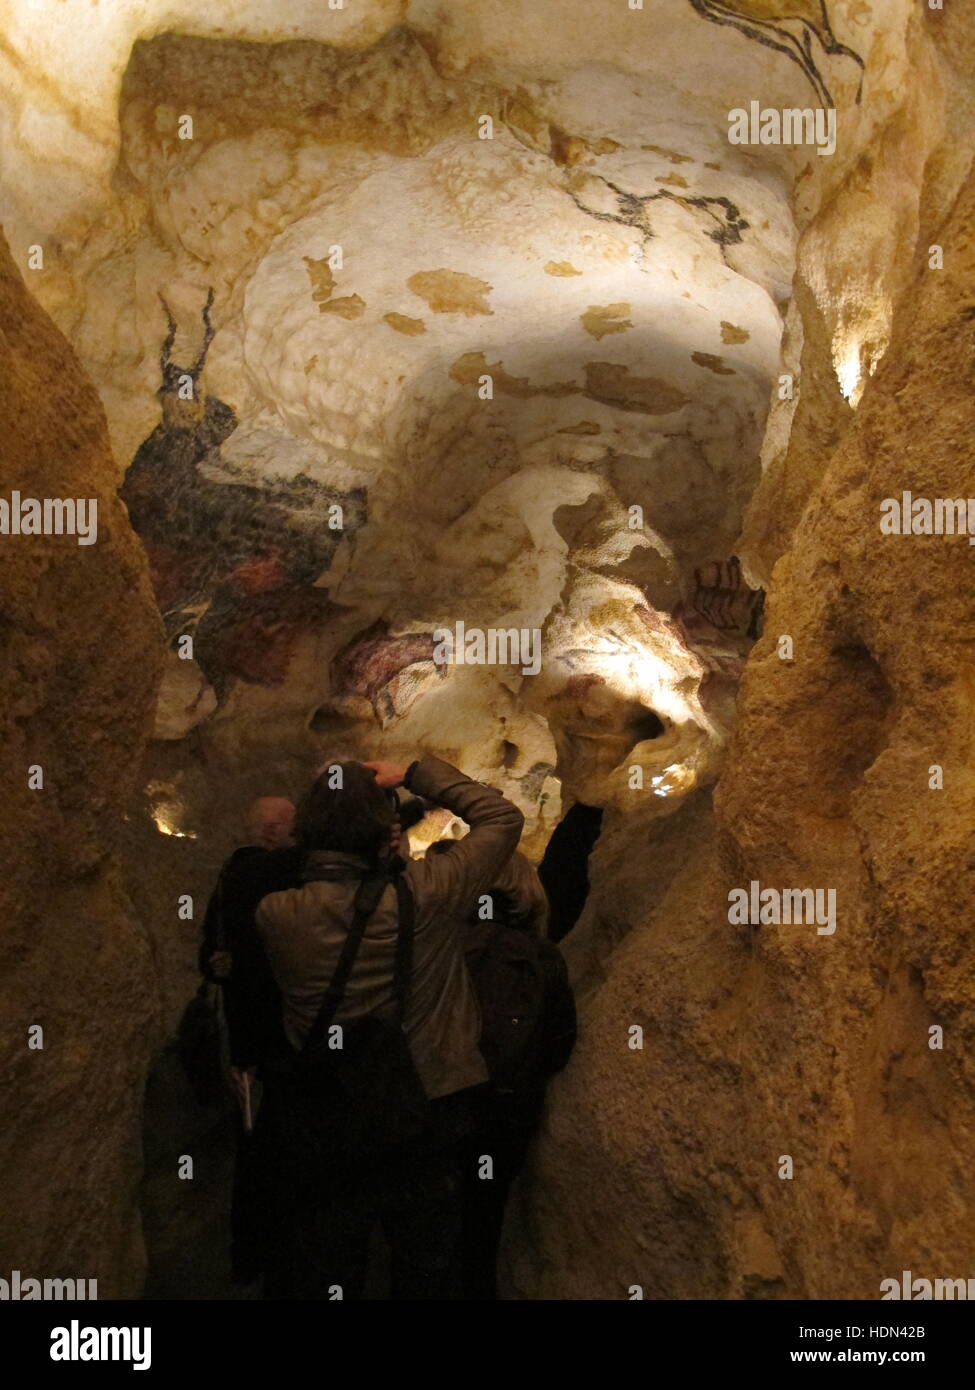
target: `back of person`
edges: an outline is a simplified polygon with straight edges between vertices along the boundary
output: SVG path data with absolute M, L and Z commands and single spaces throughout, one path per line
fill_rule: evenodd
M 472 825 L 472 834 L 457 843 L 450 861 L 410 860 L 404 872 L 414 903 L 414 950 L 411 991 L 403 1026 L 428 1097 L 432 1100 L 486 1081 L 487 1073 L 478 1045 L 480 1026 L 477 1002 L 464 959 L 464 936 L 461 927 L 468 903 L 490 887 L 515 848 L 524 817 L 494 790 L 472 781 L 435 758 L 427 757 L 417 766 L 411 786 L 429 800 L 450 796 L 448 805 Z M 312 1026 L 346 938 L 359 879 L 370 867 L 365 855 L 316 848 L 308 853 L 304 872 L 309 881 L 299 889 L 265 897 L 256 917 L 282 997 L 285 1033 L 293 1047 L 300 1047 Z M 334 1017 L 338 1022 L 365 1014 L 390 1014 L 394 1008 L 393 965 L 399 924 L 395 890 L 388 886 L 369 922 L 349 984 Z M 347 869 L 351 876 L 346 882 L 314 877 L 332 868 Z
M 207 982 L 220 985 L 233 1080 L 239 1103 L 236 1121 L 236 1149 L 230 1226 L 232 1270 L 236 1280 L 248 1284 L 261 1273 L 264 1259 L 265 1231 L 265 1177 L 251 1133 L 256 1086 L 267 1061 L 283 1044 L 280 997 L 254 920 L 258 904 L 267 893 L 293 886 L 298 882 L 303 853 L 293 845 L 295 806 L 287 797 L 261 796 L 250 804 L 246 818 L 246 841 L 224 864 L 205 913 L 198 967 Z
M 603 814 L 602 808 L 575 802 L 553 832 L 539 866 L 539 876 L 550 904 L 549 937 L 559 943 L 572 930 L 582 913 L 590 891 L 588 868 L 589 857 L 601 833 Z
M 564 960 L 556 944 L 500 920 L 470 924 L 466 934 L 466 959 L 480 1007 L 482 1021 L 481 1046 L 495 1093 L 527 1116 L 540 1106 L 549 1077 L 566 1065 L 576 1039 L 576 1018 L 574 1000 Z
M 347 1298 L 360 1296 L 370 1225 L 381 1219 L 392 1247 L 394 1296 L 443 1298 L 452 1296 L 451 1280 L 460 1215 L 459 1142 L 465 1096 L 488 1079 L 478 1044 L 479 1010 L 465 963 L 461 924 L 466 904 L 488 888 L 516 847 L 523 822 L 522 814 L 496 791 L 474 782 L 438 759 L 427 757 L 407 770 L 382 764 L 364 765 L 370 781 L 363 782 L 363 765 L 341 764 L 345 787 L 330 789 L 321 777 L 299 815 L 299 838 L 308 850 L 303 887 L 265 897 L 256 917 L 282 998 L 285 1033 L 294 1052 L 304 1048 L 347 943 L 359 881 L 384 867 L 377 826 L 387 834 L 393 811 L 373 794 L 402 782 L 425 799 L 447 807 L 470 824 L 471 832 L 450 861 L 411 861 L 403 871 L 413 908 L 413 958 L 402 1028 L 421 1084 L 430 1102 L 430 1121 L 422 1143 L 388 1161 L 381 1154 L 342 1171 L 341 1190 L 329 1194 L 324 1174 L 312 1209 L 289 1215 L 292 1239 L 286 1256 L 299 1273 L 277 1297 L 322 1297 L 337 1282 Z M 395 1017 L 394 961 L 401 924 L 395 889 L 389 884 L 369 917 L 347 983 L 332 1015 L 336 1023 L 366 1017 Z
M 224 1009 L 228 1030 L 231 1060 L 238 1071 L 258 1067 L 281 1038 L 281 1001 L 256 924 L 256 913 L 262 897 L 298 883 L 304 854 L 296 847 L 268 849 L 262 846 L 246 846 L 236 850 L 223 867 L 205 917 L 199 960 L 202 974 L 222 984 Z
M 443 930 L 444 920 L 410 866 L 405 873 L 415 904 L 414 950 L 411 989 L 403 1026 L 428 1097 L 432 1099 L 482 1082 L 487 1076 L 478 1049 L 478 1012 L 458 932 Z M 360 878 L 311 880 L 298 890 L 266 897 L 257 914 L 283 1002 L 285 1034 L 293 1047 L 300 1048 L 313 1024 L 345 942 Z M 388 885 L 368 923 L 349 983 L 333 1017 L 338 1024 L 363 1015 L 391 1016 L 394 1009 L 393 970 L 399 924 L 396 893 L 392 884 Z M 365 872 L 367 866 L 352 856 L 320 852 L 309 855 L 305 871 L 312 874 L 340 867 Z
M 516 851 L 497 877 L 489 892 L 470 905 L 463 935 L 464 953 L 481 1014 L 480 1048 L 495 1092 L 519 1103 L 527 1113 L 539 1104 L 548 1078 L 565 1064 L 575 1042 L 575 1007 L 565 965 L 558 947 L 546 939 L 548 904 L 536 870 L 525 856 Z M 463 841 L 445 840 L 430 845 L 427 857 L 450 856 Z

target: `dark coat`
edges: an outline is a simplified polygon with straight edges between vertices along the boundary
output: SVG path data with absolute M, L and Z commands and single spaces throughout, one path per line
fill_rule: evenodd
M 225 863 L 205 914 L 198 966 L 206 979 L 215 980 L 208 963 L 213 952 L 226 949 L 232 956 L 231 974 L 221 983 L 232 1065 L 245 1069 L 259 1064 L 282 1043 L 281 1000 L 254 918 L 258 904 L 266 895 L 299 886 L 304 852 L 297 848 L 270 850 L 247 845 L 235 851 Z

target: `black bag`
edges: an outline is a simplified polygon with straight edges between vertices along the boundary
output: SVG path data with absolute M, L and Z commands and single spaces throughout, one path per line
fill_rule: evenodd
M 181 1065 L 198 1103 L 206 1106 L 218 1100 L 224 1092 L 218 988 L 205 981 L 185 1009 L 178 1029 L 177 1044 Z
M 482 1018 L 481 1047 L 496 1092 L 529 1098 L 543 1092 L 547 1078 L 564 1067 L 575 1045 L 577 1028 L 575 1004 L 564 960 L 556 944 L 495 920 L 466 927 L 465 947 L 467 964 L 478 998 Z
M 413 899 L 401 874 L 392 879 L 398 897 L 399 923 L 394 970 L 395 1009 L 391 1017 L 367 1015 L 343 1021 L 340 1038 L 328 1036 L 369 920 L 391 879 L 382 873 L 364 878 L 356 895 L 355 914 L 334 975 L 303 1049 L 292 1057 L 285 1081 L 289 1103 L 301 1146 L 322 1162 L 346 1165 L 390 1156 L 422 1137 L 428 1118 L 429 1104 L 402 1027 L 411 985 L 414 925 Z

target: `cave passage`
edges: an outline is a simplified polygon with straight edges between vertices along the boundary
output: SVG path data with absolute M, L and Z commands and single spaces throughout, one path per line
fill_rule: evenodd
M 757 464 L 789 270 L 789 210 L 775 209 L 761 275 L 728 261 L 731 247 L 762 244 L 757 207 L 771 203 L 761 187 L 707 170 L 706 145 L 681 157 L 648 142 L 635 110 L 624 142 L 552 134 L 546 148 L 525 140 L 526 113 L 499 119 L 490 142 L 474 139 L 462 116 L 476 90 L 435 76 L 417 37 L 402 31 L 363 55 L 284 43 L 273 60 L 290 74 L 288 102 L 266 102 L 266 51 L 250 45 L 169 35 L 136 45 L 121 87 L 119 184 L 147 210 L 143 233 L 129 252 L 140 280 L 175 204 L 158 96 L 194 111 L 205 130 L 180 176 L 190 192 L 168 270 L 147 302 L 153 390 L 124 409 L 128 430 L 145 421 L 119 492 L 145 551 L 169 650 L 142 794 L 132 813 L 132 878 L 187 876 L 205 893 L 252 797 L 301 798 L 314 766 L 350 758 L 439 756 L 503 791 L 526 817 L 521 850 L 538 863 L 554 941 L 563 940 L 582 915 L 590 888 L 590 857 L 605 812 L 653 824 L 715 778 L 732 724 L 735 686 L 754 637 L 756 591 L 733 552 Z M 294 182 L 268 148 L 293 161 L 332 158 L 314 115 L 339 70 L 349 93 L 365 92 L 392 58 L 434 84 L 408 150 L 395 121 L 372 120 L 338 203 Z M 178 1050 L 172 1042 L 159 1060 L 147 1101 L 144 1206 L 157 1296 L 193 1277 L 213 1288 L 212 1254 L 188 1262 L 185 1251 L 213 1238 L 208 1202 L 179 1220 L 158 1164 L 158 1131 L 179 1122 Z M 512 206 L 506 222 L 480 226 L 459 210 L 503 177 Z M 463 820 L 439 810 L 411 830 L 413 854 L 467 833 Z M 385 254 L 375 204 L 396 208 L 403 256 Z M 191 982 L 188 929 L 178 979 L 167 982 L 173 1025 Z M 249 244 L 234 246 L 226 197 L 229 160 Z M 205 278 L 187 242 L 206 228 L 220 237 Z M 232 1113 L 223 1119 L 222 1199 L 228 1213 Z M 698 166 L 703 192 L 678 198 L 663 185 L 684 185 Z M 466 169 L 463 199 L 448 171 Z M 150 911 L 143 882 L 131 891 Z
M 0 1162 L 7 1179 L 0 1263 L 50 1279 L 97 1278 L 102 1298 L 168 1301 L 873 1300 L 904 1270 L 944 1291 L 970 1264 L 970 991 L 968 521 L 975 513 L 963 455 L 971 323 L 975 41 L 958 15 L 902 0 L 875 7 L 838 0 L 473 0 L 465 5 L 226 0 L 77 7 L 0 0 L 4 80 L 0 85 L 0 411 L 8 438 L 0 526 L 11 904 L 0 939 L 0 1013 L 14 1020 Z

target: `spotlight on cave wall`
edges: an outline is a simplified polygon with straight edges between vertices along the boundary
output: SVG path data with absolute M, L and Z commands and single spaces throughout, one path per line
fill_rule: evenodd
M 892 310 L 889 301 L 883 300 L 874 304 L 869 316 L 869 332 L 863 323 L 859 323 L 856 333 L 850 330 L 839 333 L 834 339 L 832 349 L 833 364 L 842 395 L 854 409 L 858 406 L 867 382 L 875 373 L 889 343 L 889 324 Z
M 165 783 L 151 782 L 146 786 L 146 793 L 149 800 L 151 815 L 157 829 L 162 834 L 174 838 L 197 839 L 195 832 L 181 828 L 184 807 L 176 796 L 172 787 Z
M 835 368 L 841 392 L 845 399 L 854 405 L 858 402 L 860 391 L 861 372 L 860 367 L 860 345 L 855 342 L 850 345 L 839 359 L 835 361 Z

